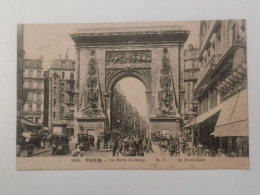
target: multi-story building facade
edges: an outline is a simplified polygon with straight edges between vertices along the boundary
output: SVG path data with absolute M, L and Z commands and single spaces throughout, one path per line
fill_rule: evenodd
M 73 60 L 69 60 L 66 55 L 65 59 L 54 59 L 51 64 L 49 70 L 45 72 L 45 109 L 46 111 L 44 117 L 44 125 L 47 126 L 52 133 L 63 133 L 69 136 L 74 135 L 74 87 L 75 79 L 74 81 L 75 61 Z M 61 132 L 57 132 L 52 126 L 59 125 L 66 127 Z
M 193 95 L 194 87 L 197 81 L 198 77 L 198 73 L 200 69 L 199 54 L 199 48 L 193 48 L 193 45 L 189 44 L 187 49 L 184 50 L 184 87 L 185 91 L 184 102 L 184 112 L 185 114 L 189 114 L 193 108 L 193 104 L 194 100 Z
M 42 65 L 42 59 L 24 59 L 24 63 L 23 84 L 23 90 L 25 91 L 26 95 L 26 101 L 24 105 L 24 117 L 36 123 L 42 123 L 43 119 L 44 105 L 44 71 Z
M 24 98 L 23 87 L 23 72 L 24 56 L 25 52 L 24 51 L 24 26 L 22 25 L 18 25 L 17 28 L 17 135 L 21 133 L 21 120 L 23 117 Z
M 248 156 L 248 125 L 247 80 L 246 40 L 246 29 L 244 20 L 213 20 L 211 21 L 201 21 L 200 26 L 200 58 L 201 66 L 197 82 L 194 91 L 194 96 L 198 101 L 198 116 L 195 123 L 199 124 L 197 141 L 209 147 L 214 151 L 220 148 L 228 155 Z

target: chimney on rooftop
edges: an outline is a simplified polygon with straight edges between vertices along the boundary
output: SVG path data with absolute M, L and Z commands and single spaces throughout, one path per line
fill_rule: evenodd
M 68 60 L 68 51 L 69 49 L 67 47 L 67 53 L 66 51 L 65 59 Z
M 188 50 L 191 51 L 193 50 L 193 45 L 192 44 L 188 44 Z

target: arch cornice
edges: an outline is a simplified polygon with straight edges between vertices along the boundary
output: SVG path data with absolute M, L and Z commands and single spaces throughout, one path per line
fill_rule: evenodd
M 132 77 L 137 79 L 141 81 L 144 85 L 146 89 L 146 91 L 151 91 L 151 68 L 132 68 L 128 67 L 130 68 L 123 68 L 125 69 L 119 68 L 106 69 L 106 92 L 108 93 L 112 93 L 112 91 L 116 83 L 122 79 L 128 77 Z

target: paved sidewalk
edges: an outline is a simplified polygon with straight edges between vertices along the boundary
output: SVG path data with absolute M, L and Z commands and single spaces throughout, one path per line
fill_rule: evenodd
M 48 152 L 52 150 L 52 148 L 46 147 L 49 145 L 46 145 L 45 149 L 34 149 L 33 152 L 33 156 L 35 156 L 43 153 Z M 20 154 L 20 157 L 27 157 L 28 156 L 27 149 L 26 150 L 22 150 Z

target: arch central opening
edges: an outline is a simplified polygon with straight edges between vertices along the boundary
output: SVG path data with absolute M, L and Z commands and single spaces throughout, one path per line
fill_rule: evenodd
M 128 134 L 133 135 L 146 135 L 147 131 L 147 125 L 148 120 L 147 111 L 146 93 L 146 88 L 143 83 L 139 80 L 135 78 L 131 77 L 127 77 L 117 81 L 112 90 L 111 113 L 111 127 L 113 131 L 119 132 L 124 135 Z

